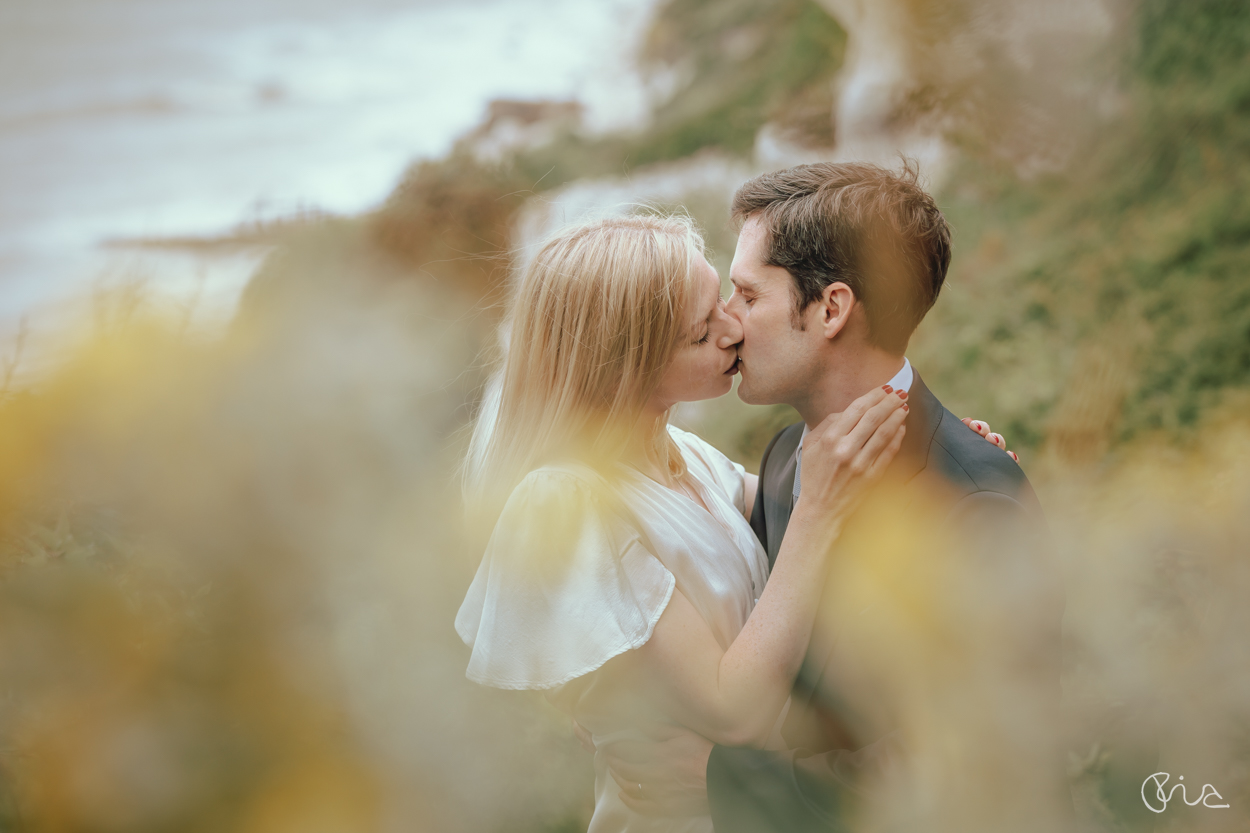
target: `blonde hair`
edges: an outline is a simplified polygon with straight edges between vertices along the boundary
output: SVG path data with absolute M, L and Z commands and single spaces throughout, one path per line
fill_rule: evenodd
M 639 424 L 647 403 L 688 330 L 688 318 L 695 292 L 694 265 L 704 254 L 704 241 L 690 219 L 680 216 L 626 216 L 590 222 L 556 233 L 543 244 L 517 277 L 502 333 L 502 356 L 476 421 L 465 469 L 466 499 L 478 510 L 496 514 L 524 475 L 548 462 L 571 458 L 606 472 L 636 432 L 650 428 Z M 665 429 L 666 417 L 656 424 L 646 453 L 663 468 L 678 476 L 685 472 L 681 457 Z

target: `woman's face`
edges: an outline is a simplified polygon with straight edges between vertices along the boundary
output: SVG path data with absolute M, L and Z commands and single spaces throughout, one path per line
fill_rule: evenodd
M 686 333 L 652 398 L 651 406 L 658 412 L 666 410 L 677 402 L 709 399 L 723 395 L 731 389 L 733 377 L 737 372 L 737 345 L 742 339 L 741 325 L 735 318 L 727 314 L 720 296 L 721 283 L 715 269 L 702 257 L 695 266 L 696 299 Z

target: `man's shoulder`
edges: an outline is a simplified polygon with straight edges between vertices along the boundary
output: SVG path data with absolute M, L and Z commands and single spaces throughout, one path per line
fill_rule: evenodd
M 965 425 L 949 411 L 941 407 L 941 418 L 930 447 L 926 468 L 930 474 L 941 476 L 963 494 L 978 492 L 997 492 L 1016 499 L 1032 500 L 1032 490 L 1024 471 L 1010 456 Z

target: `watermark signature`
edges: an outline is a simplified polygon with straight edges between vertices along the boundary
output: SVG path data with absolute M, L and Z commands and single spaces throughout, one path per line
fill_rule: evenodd
M 1183 802 L 1191 807 L 1200 804 L 1211 809 L 1228 808 L 1229 804 L 1212 805 L 1208 803 L 1210 798 L 1224 799 L 1211 784 L 1204 784 L 1200 796 L 1192 802 L 1188 801 L 1184 782 L 1184 776 L 1179 776 L 1177 783 L 1173 785 L 1171 789 L 1165 793 L 1164 787 L 1171 776 L 1165 772 L 1159 772 L 1151 775 L 1143 782 L 1141 790 L 1142 799 L 1147 808 L 1156 813 L 1164 813 L 1176 790 L 1180 788 Z M 1158 807 L 1152 804 L 1147 793 L 1147 785 L 1153 783 L 1155 787 L 1153 798 Z

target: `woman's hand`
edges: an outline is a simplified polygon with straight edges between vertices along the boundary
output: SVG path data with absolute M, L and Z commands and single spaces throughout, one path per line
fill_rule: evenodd
M 991 432 L 988 423 L 978 420 L 974 420 L 970 418 L 963 418 L 961 421 L 966 425 L 988 441 L 1007 453 L 1014 460 L 1018 463 L 1019 459 L 1018 455 L 1014 452 L 1009 450 L 1004 437 L 1000 434 Z
M 895 391 L 887 385 L 861 396 L 842 413 L 831 415 L 803 440 L 800 476 L 801 480 L 800 499 L 794 512 L 815 512 L 824 517 L 840 521 L 852 510 L 868 484 L 878 479 L 900 448 L 905 432 L 904 422 L 908 409 L 905 391 Z
M 654 817 L 691 817 L 709 814 L 706 781 L 707 764 L 713 747 L 712 742 L 684 728 L 674 726 L 658 728 L 644 740 L 620 740 L 607 747 L 605 757 L 609 773 L 620 788 L 619 797 L 628 807 L 641 814 Z

